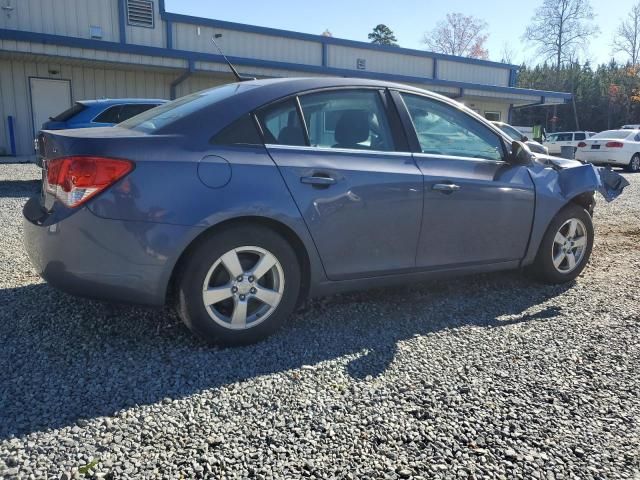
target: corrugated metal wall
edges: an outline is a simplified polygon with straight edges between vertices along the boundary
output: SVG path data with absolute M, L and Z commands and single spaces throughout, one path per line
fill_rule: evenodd
M 267 60 L 314 65 L 322 65 L 322 48 L 320 43 L 266 35 L 194 25 L 182 23 L 173 24 L 174 36 L 174 48 L 181 50 L 218 54 L 211 40 L 214 33 L 223 35 L 216 41 L 227 55 Z
M 430 58 L 383 51 L 379 51 L 334 45 L 328 45 L 328 66 L 336 68 L 340 68 L 354 70 L 358 70 L 358 59 L 365 59 L 367 71 L 431 78 L 433 77 L 433 59 Z
M 14 10 L 3 9 L 0 15 L 0 28 L 12 29 L 69 36 L 83 38 L 91 38 L 90 31 L 90 25 L 101 26 L 103 35 L 103 40 L 118 41 L 119 35 L 117 1 L 111 0 L 3 0 L 1 4 Z
M 438 61 L 438 79 L 483 84 L 488 85 L 509 86 L 510 69 L 506 68 L 496 67 L 445 60 Z

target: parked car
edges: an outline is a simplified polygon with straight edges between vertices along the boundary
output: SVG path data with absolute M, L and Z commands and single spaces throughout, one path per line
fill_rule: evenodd
M 87 128 L 112 126 L 168 101 L 160 99 L 148 99 L 127 98 L 123 99 L 111 99 L 83 100 L 75 102 L 73 106 L 42 124 L 42 130 L 55 130 L 79 128 Z
M 537 153 L 548 155 L 549 153 L 549 149 L 538 142 L 531 140 L 524 134 L 514 127 L 508 124 L 503 122 L 493 121 L 492 123 L 505 133 L 508 136 L 513 140 L 521 141 L 525 143 L 529 148 L 532 152 Z
M 640 129 L 633 130 L 622 129 L 618 130 L 610 130 L 598 133 L 589 139 L 579 143 L 576 153 L 575 158 L 580 161 L 597 165 L 602 165 L 621 166 L 631 172 L 636 172 L 640 171 Z
M 550 155 L 560 155 L 563 146 L 571 146 L 577 148 L 578 143 L 595 135 L 595 132 L 581 131 L 575 132 L 557 132 L 549 134 L 543 143 L 548 149 Z
M 640 129 L 640 124 L 630 124 L 626 125 L 622 125 L 621 129 L 626 130 L 636 130 Z
M 44 166 L 42 193 L 30 199 L 24 207 L 24 243 L 34 268 L 53 286 L 77 295 L 154 305 L 173 304 L 188 327 L 208 341 L 239 345 L 260 340 L 280 326 L 305 297 L 447 276 L 525 267 L 544 282 L 565 283 L 580 275 L 589 258 L 593 242 L 593 194 L 600 184 L 598 169 L 574 161 L 533 156 L 524 144 L 510 140 L 503 132 L 465 106 L 437 94 L 407 86 L 369 79 L 323 78 L 257 80 L 230 84 L 188 95 L 137 116 L 115 127 L 41 132 L 39 144 Z

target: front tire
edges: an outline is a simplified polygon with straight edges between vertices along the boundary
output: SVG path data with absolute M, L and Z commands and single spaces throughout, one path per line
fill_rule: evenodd
M 260 226 L 241 225 L 212 233 L 199 242 L 191 251 L 179 274 L 177 308 L 180 316 L 188 328 L 207 342 L 223 345 L 246 345 L 262 340 L 279 328 L 292 313 L 297 303 L 300 291 L 301 271 L 295 252 L 289 243 L 273 230 Z
M 629 164 L 626 169 L 630 172 L 632 173 L 636 173 L 640 171 L 640 154 L 636 153 L 637 154 L 634 154 Z
M 570 282 L 580 275 L 587 264 L 593 247 L 594 231 L 591 217 L 585 209 L 576 204 L 571 203 L 563 208 L 550 223 L 541 243 L 535 260 L 529 270 L 536 279 L 545 283 L 556 284 Z

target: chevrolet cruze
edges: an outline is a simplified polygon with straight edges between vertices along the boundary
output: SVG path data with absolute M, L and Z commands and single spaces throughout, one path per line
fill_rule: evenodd
M 42 192 L 24 206 L 24 243 L 35 269 L 53 286 L 70 293 L 110 300 L 155 305 L 173 304 L 188 327 L 207 341 L 241 345 L 259 340 L 278 328 L 304 298 L 353 289 L 375 287 L 448 275 L 525 268 L 545 282 L 568 282 L 581 273 L 590 257 L 593 240 L 593 194 L 599 185 L 598 170 L 590 165 L 537 156 L 463 105 L 441 96 L 404 85 L 359 79 L 312 78 L 246 81 L 191 94 L 136 116 L 115 127 L 42 132 L 37 141 L 43 164 Z

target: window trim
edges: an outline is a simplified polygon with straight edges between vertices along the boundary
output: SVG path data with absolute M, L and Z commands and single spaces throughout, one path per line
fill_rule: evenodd
M 399 110 L 402 123 L 407 136 L 412 153 L 420 155 L 442 158 L 471 160 L 507 164 L 507 160 L 509 153 L 508 146 L 511 142 L 506 139 L 506 134 L 480 115 L 476 113 L 477 118 L 456 104 L 445 101 L 436 97 L 402 89 L 392 89 L 390 92 L 393 100 Z M 422 150 L 413 121 L 401 94 L 411 95 L 442 104 L 457 110 L 475 120 L 497 136 L 502 146 L 502 160 L 483 159 L 472 157 L 467 157 L 436 154 L 426 154 Z

